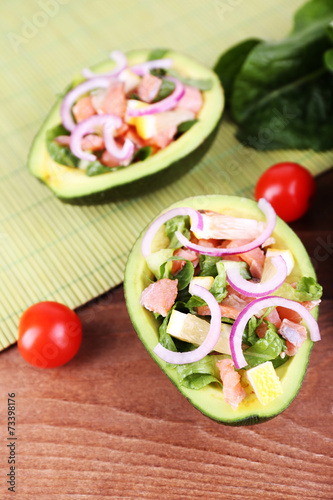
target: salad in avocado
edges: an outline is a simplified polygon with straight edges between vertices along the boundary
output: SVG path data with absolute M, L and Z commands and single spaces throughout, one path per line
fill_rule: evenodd
M 114 51 L 109 59 L 75 76 L 72 82 L 56 102 L 34 140 L 29 154 L 28 165 L 30 173 L 45 183 L 61 201 L 79 204 L 89 204 L 110 201 L 116 197 L 136 195 L 141 191 L 152 188 L 161 183 L 160 173 L 167 168 L 166 180 L 175 175 L 181 175 L 198 162 L 207 151 L 213 140 L 224 105 L 224 93 L 217 76 L 213 71 L 189 57 L 172 50 L 158 49 L 154 50 L 136 50 L 125 53 Z
M 283 240 L 279 227 L 276 233 L 277 216 L 266 199 L 261 199 L 258 204 L 260 219 L 235 215 L 229 207 L 219 212 L 214 206 L 199 210 L 188 207 L 177 207 L 163 214 L 153 222 L 141 240 L 141 251 L 151 278 L 143 278 L 145 285 L 137 296 L 142 307 L 154 315 L 159 324 L 155 345 L 149 344 L 155 357 L 179 387 L 196 391 L 204 391 L 213 384 L 217 384 L 223 401 L 236 414 L 244 416 L 255 408 L 277 408 L 284 404 L 285 391 L 292 390 L 284 379 L 284 366 L 302 365 L 304 353 L 303 344 L 320 340 L 318 325 L 312 314 L 320 302 L 322 287 L 318 284 L 310 266 L 307 274 L 300 273 L 299 252 L 293 252 L 294 240 Z M 131 316 L 131 298 L 127 298 Z M 145 332 L 140 330 L 140 335 L 144 342 Z M 287 226 L 279 219 L 278 226 Z
M 173 67 L 173 58 L 160 58 L 129 66 L 126 55 L 119 51 L 112 51 L 111 58 L 115 63 L 113 70 L 103 73 L 96 73 L 86 68 L 81 73 L 87 79 L 69 91 L 62 101 L 60 112 L 62 123 L 48 130 L 46 136 L 48 152 L 54 160 L 68 166 L 82 169 L 89 176 L 112 172 L 116 169 L 123 168 L 135 162 L 142 161 L 164 149 L 188 130 L 198 121 L 198 116 L 203 105 L 202 90 L 210 90 L 212 81 L 182 77 Z

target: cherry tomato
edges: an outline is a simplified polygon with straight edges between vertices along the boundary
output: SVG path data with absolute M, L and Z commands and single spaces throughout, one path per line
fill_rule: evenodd
M 79 318 L 76 313 L 66 306 L 56 302 L 40 302 L 29 307 L 20 318 L 19 327 L 18 347 L 22 356 L 28 363 L 41 368 L 51 368 L 60 366 L 71 360 L 77 352 L 80 346 L 82 339 L 82 326 Z
M 277 213 L 284 221 L 289 222 L 296 220 L 303 216 L 309 208 L 314 198 L 316 185 L 314 178 L 310 172 L 305 168 L 298 164 L 289 162 L 282 162 L 274 165 L 264 172 L 264 174 L 258 180 L 255 191 L 255 196 L 257 200 L 263 197 L 269 201 Z

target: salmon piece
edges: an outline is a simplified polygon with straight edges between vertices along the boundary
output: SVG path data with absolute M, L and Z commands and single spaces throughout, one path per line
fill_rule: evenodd
M 171 127 L 169 128 L 164 130 L 160 132 L 154 136 L 150 138 L 145 141 L 145 145 L 148 145 L 157 147 L 161 149 L 163 149 L 167 147 L 173 140 L 177 132 L 177 128 L 175 127 Z
M 191 233 L 190 241 L 195 244 L 198 244 L 199 241 L 193 233 Z
M 156 153 L 159 149 L 157 145 L 152 143 L 151 140 L 145 140 L 140 137 L 136 132 L 136 128 L 130 125 L 128 125 L 128 129 L 126 133 L 123 135 L 123 139 L 128 138 L 135 146 L 136 151 L 141 148 L 146 146 L 150 146 L 152 149 L 152 155 Z
M 105 147 L 104 139 L 101 137 L 93 134 L 89 134 L 82 138 L 81 142 L 81 146 L 83 150 L 89 150 L 94 151 L 103 150 Z M 65 136 L 57 136 L 53 141 L 62 146 L 66 147 L 70 147 L 70 136 L 69 135 Z
M 65 135 L 63 136 L 59 136 L 55 138 L 54 137 L 54 142 L 62 146 L 69 147 L 70 145 L 70 135 Z
M 234 368 L 234 364 L 232 360 L 228 359 L 224 359 L 217 362 L 216 365 L 218 367 L 223 385 L 223 394 L 225 402 L 231 406 L 233 410 L 236 410 L 241 401 L 246 397 L 246 393 L 245 389 L 241 386 L 240 379 L 240 375 Z
M 241 260 L 246 262 L 249 265 L 252 276 L 257 279 L 261 279 L 263 269 L 265 260 L 265 255 L 263 251 L 258 247 L 250 251 L 237 255 Z M 228 244 L 226 248 L 233 248 L 241 246 L 251 242 L 253 240 L 241 239 L 234 239 Z
M 203 104 L 203 100 L 202 95 L 200 90 L 196 88 L 191 86 L 185 85 L 185 92 L 183 96 L 177 104 L 176 109 L 178 108 L 185 109 L 192 112 L 196 114 L 201 110 Z
M 235 261 L 241 261 L 241 257 L 240 259 L 239 255 L 226 255 L 222 257 L 224 260 Z M 229 248 L 229 246 L 232 242 L 232 240 L 222 240 L 224 241 L 220 244 L 220 248 Z
M 278 306 L 276 309 L 281 319 L 287 319 L 296 323 L 300 323 L 302 321 L 302 317 L 296 312 L 291 309 L 286 308 Z M 321 300 L 316 300 L 318 301 L 309 301 L 301 302 L 301 303 L 306 309 L 310 311 L 315 307 L 320 304 Z
M 199 257 L 197 253 L 191 250 L 180 249 L 176 249 L 174 253 L 174 256 L 181 257 L 192 262 L 194 268 L 198 265 L 199 261 Z M 172 261 L 172 274 L 174 275 L 180 271 L 184 266 L 186 262 L 184 261 Z
M 267 316 L 264 318 L 267 320 L 271 323 L 273 324 L 279 329 L 281 325 L 281 319 L 276 309 L 277 308 L 274 308 L 271 313 Z
M 118 137 L 117 138 L 127 134 L 127 133 L 129 129 L 129 125 L 128 125 L 125 123 L 123 123 L 120 128 L 115 130 L 114 135 L 114 137 Z
M 288 356 L 292 356 L 296 354 L 299 348 L 307 338 L 307 332 L 306 327 L 302 325 L 294 322 L 287 319 L 283 319 L 279 332 L 282 337 L 286 339 L 287 349 L 286 353 Z
M 72 110 L 74 116 L 77 123 L 79 123 L 92 116 L 96 114 L 96 111 L 92 103 L 92 97 L 90 96 L 86 96 L 81 98 L 80 98 L 73 107 Z
M 97 135 L 91 134 L 89 134 L 82 138 L 81 142 L 81 146 L 83 150 L 98 151 L 105 149 L 105 145 L 103 137 Z
M 254 300 L 253 298 L 245 296 L 233 290 L 231 286 L 227 286 L 227 290 L 228 294 L 222 301 L 219 305 L 222 317 L 227 317 L 233 319 L 237 319 L 240 313 L 248 304 Z M 209 315 L 211 314 L 210 310 L 208 306 L 199 306 L 197 310 L 199 315 Z
M 147 103 L 151 103 L 157 96 L 161 87 L 162 83 L 162 79 L 150 74 L 148 74 L 143 76 L 137 88 L 137 93 L 140 99 L 141 100 Z
M 257 334 L 259 338 L 264 338 L 266 334 L 268 327 L 268 325 L 263 321 L 256 329 L 256 334 Z
M 276 308 L 281 319 L 282 320 L 286 319 L 293 322 L 298 323 L 302 320 L 301 316 L 296 312 L 291 309 L 286 308 L 278 306 L 277 308 Z
M 102 103 L 99 111 L 106 114 L 112 114 L 124 118 L 127 106 L 127 102 L 124 90 L 124 83 L 120 82 L 112 82 Z
M 102 155 L 99 162 L 106 166 L 112 168 L 119 166 L 128 166 L 132 160 L 132 158 L 131 157 L 126 160 L 120 160 L 112 155 L 106 150 L 105 150 Z M 121 148 L 121 144 L 117 144 L 120 146 Z
M 164 278 L 151 284 L 143 291 L 141 295 L 140 304 L 150 311 L 160 314 L 165 317 L 169 311 L 172 307 L 176 299 L 178 292 L 177 286 L 178 280 L 173 280 Z
M 199 245 L 204 247 L 211 248 L 218 248 L 218 247 L 221 243 L 221 241 L 216 239 L 200 239 L 198 242 Z
M 99 162 L 105 166 L 112 168 L 119 166 L 119 159 L 116 158 L 112 156 L 109 152 L 105 150 L 102 155 Z
M 145 146 L 145 140 L 144 140 L 137 134 L 136 129 L 136 128 L 130 125 L 129 124 L 127 132 L 125 133 L 124 137 L 132 141 L 136 147 L 138 149 L 139 149 Z
M 268 316 L 265 317 L 265 321 L 266 320 L 273 324 L 279 329 L 282 323 L 278 313 L 277 312 L 275 307 Z M 266 334 L 268 327 L 264 320 L 258 327 L 257 326 L 256 332 L 259 338 L 264 338 Z

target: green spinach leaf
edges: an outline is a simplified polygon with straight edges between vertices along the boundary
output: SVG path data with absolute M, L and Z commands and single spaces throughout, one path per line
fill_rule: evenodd
M 188 286 L 194 275 L 194 266 L 191 262 L 180 257 L 175 256 L 170 258 L 160 266 L 160 274 L 161 278 L 178 279 L 178 290 L 183 290 Z M 186 261 L 184 266 L 174 277 L 171 272 L 172 271 L 167 270 L 166 263 L 172 261 Z
M 74 155 L 68 147 L 62 146 L 53 141 L 55 138 L 62 135 L 70 135 L 68 131 L 60 124 L 46 131 L 46 144 L 48 152 L 53 160 L 59 164 L 71 167 L 77 167 L 80 160 Z
M 159 328 L 159 341 L 161 345 L 167 349 L 168 349 L 175 352 L 177 351 L 176 347 L 172 338 L 167 332 L 167 328 L 171 314 L 175 307 L 175 305 L 174 305 L 165 318 Z
M 175 83 L 165 79 L 162 79 L 162 84 L 158 93 L 156 97 L 153 101 L 154 103 L 166 98 L 167 97 L 172 94 L 175 88 Z
M 169 51 L 169 49 L 159 48 L 157 49 L 155 49 L 150 52 L 148 57 L 148 61 L 159 59 L 161 59 L 165 57 Z
M 324 60 L 326 68 L 332 73 L 333 73 L 333 48 L 327 50 L 324 55 Z
M 234 46 L 222 55 L 214 66 L 214 70 L 217 74 L 222 84 L 224 90 L 227 106 L 229 104 L 235 79 L 246 59 L 254 47 L 260 43 L 259 39 L 254 38 L 243 41 Z
M 103 165 L 98 161 L 93 162 L 89 163 L 85 171 L 86 175 L 91 176 L 99 175 L 112 172 L 119 169 L 120 168 L 125 168 L 123 167 L 119 167 L 113 168 L 107 167 Z
M 289 36 L 277 42 L 266 41 L 259 43 L 252 39 L 232 48 L 222 56 L 218 64 L 218 72 L 221 78 L 225 70 L 225 82 L 231 114 L 238 126 L 237 137 L 244 145 L 263 150 L 284 148 L 311 148 L 318 151 L 330 149 L 333 145 L 333 82 L 330 31 L 328 27 L 333 17 L 333 2 L 329 0 L 310 0 L 295 15 L 294 27 Z
M 176 136 L 177 138 L 181 135 L 189 130 L 194 125 L 199 121 L 196 119 L 192 119 L 194 120 L 189 120 L 181 123 L 178 125 L 177 130 Z
M 150 157 L 152 153 L 152 147 L 150 146 L 144 146 L 136 151 L 136 152 L 133 156 L 132 163 L 138 161 L 143 161 Z

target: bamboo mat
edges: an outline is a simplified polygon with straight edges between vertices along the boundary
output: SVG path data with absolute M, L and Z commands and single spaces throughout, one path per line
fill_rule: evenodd
M 3 0 L 1 20 L 1 59 L 0 134 L 2 159 L 0 171 L 0 351 L 16 341 L 18 320 L 23 310 L 39 300 L 56 300 L 75 308 L 122 282 L 127 255 L 141 229 L 160 211 L 172 203 L 187 196 L 206 193 L 224 193 L 253 197 L 253 188 L 259 175 L 271 164 L 285 160 L 300 162 L 317 175 L 332 165 L 332 153 L 316 154 L 310 151 L 258 152 L 244 149 L 234 138 L 234 126 L 224 120 L 213 145 L 204 158 L 182 178 L 151 193 L 125 201 L 96 206 L 83 207 L 66 205 L 57 200 L 47 188 L 28 174 L 26 160 L 31 142 L 59 92 L 70 82 L 74 73 L 107 57 L 110 50 L 117 48 L 123 50 L 164 47 L 180 51 L 211 67 L 227 47 L 246 37 L 280 38 L 291 28 L 292 12 L 303 2 L 296 0 L 267 1 L 263 0 L 240 1 L 220 0 L 111 0 Z

